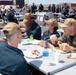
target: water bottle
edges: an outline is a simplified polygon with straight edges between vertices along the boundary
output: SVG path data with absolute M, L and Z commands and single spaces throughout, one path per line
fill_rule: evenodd
M 45 42 L 43 53 L 42 51 L 43 59 L 43 64 L 45 65 L 49 65 L 48 61 L 47 60 L 49 56 L 49 52 L 48 52 L 46 43 Z

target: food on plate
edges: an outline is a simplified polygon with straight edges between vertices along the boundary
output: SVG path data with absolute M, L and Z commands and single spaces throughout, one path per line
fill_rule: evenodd
M 59 41 L 58 40 L 57 45 L 62 44 L 62 43 L 63 42 Z
M 22 34 L 22 37 L 26 37 L 26 35 L 24 34 Z
M 67 53 L 67 58 L 69 58 L 70 59 L 72 55 L 71 54 L 70 52 L 68 55 Z
M 63 50 L 59 49 L 60 52 L 65 52 Z
M 76 53 L 69 53 L 68 55 L 67 53 L 67 58 L 72 59 L 76 59 Z
M 32 54 L 34 54 L 34 50 L 32 50 Z
M 41 53 L 37 50 L 33 50 L 30 52 L 34 55 L 39 56 L 40 54 Z
M 24 55 L 28 58 L 38 58 L 42 57 L 42 54 L 37 50 L 33 50 L 29 51 L 25 51 Z
M 60 51 L 58 52 L 63 52 L 65 51 L 57 47 L 56 49 Z

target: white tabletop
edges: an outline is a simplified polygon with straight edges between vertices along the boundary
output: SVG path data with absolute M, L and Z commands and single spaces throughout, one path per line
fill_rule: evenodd
M 74 59 L 67 59 L 66 54 L 61 54 L 60 57 L 60 62 L 57 64 L 54 63 L 54 53 L 50 53 L 50 55 L 47 60 L 50 64 L 49 66 L 44 65 L 43 62 L 43 58 L 31 59 L 25 57 L 26 61 L 30 64 L 32 65 L 30 66 L 32 66 L 45 74 L 53 74 L 63 70 L 74 65 L 76 65 L 76 60 Z M 19 44 L 19 48 L 22 50 L 25 55 L 27 50 L 29 50 L 27 51 L 38 49 L 36 50 L 40 50 L 42 47 L 38 45 L 23 45 Z
M 72 66 L 74 67 L 71 67 L 62 71 L 52 75 L 76 75 L 76 66 Z

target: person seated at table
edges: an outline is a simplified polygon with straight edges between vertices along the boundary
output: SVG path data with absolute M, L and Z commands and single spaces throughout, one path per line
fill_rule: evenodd
M 52 36 L 50 39 L 51 43 L 54 44 L 58 44 L 60 48 L 61 49 L 65 51 L 66 52 L 71 51 L 75 51 L 76 49 L 76 20 L 72 18 L 67 18 L 64 23 L 59 25 L 59 26 L 63 28 L 64 32 L 64 33 L 61 37 L 57 38 L 56 36 Z
M 34 39 L 36 39 L 40 40 L 41 38 L 41 27 L 34 21 L 34 17 L 30 14 L 32 13 L 27 13 L 24 15 L 24 19 L 23 22 L 25 25 L 26 26 L 25 31 L 28 37 L 30 37 L 30 35 L 33 35 Z
M 7 24 L 3 29 L 3 31 L 6 37 L 7 41 L 8 42 L 1 42 L 0 45 L 0 59 L 1 57 L 0 63 L 1 61 L 0 66 L 0 73 L 3 75 L 35 75 L 31 73 L 33 72 L 31 71 L 29 66 L 28 68 L 25 58 L 24 60 L 24 55 L 22 51 L 19 49 L 18 48 L 18 43 L 20 43 L 22 38 L 21 34 L 21 30 L 19 26 L 15 23 L 10 22 L 10 23 Z
M 51 43 L 50 40 L 50 39 L 52 35 L 56 35 L 56 37 L 59 37 L 60 36 L 58 32 L 57 33 L 58 26 L 57 28 L 57 23 L 56 19 L 48 19 L 50 20 L 45 20 L 46 25 L 46 29 L 48 29 L 43 33 L 42 37 L 42 40 L 47 41 Z
M 74 18 L 76 21 L 76 9 L 74 9 L 74 13 L 69 15 L 69 16 L 66 17 L 70 18 Z
M 15 15 L 12 9 L 8 9 L 10 10 L 8 11 L 6 16 L 9 22 L 13 22 L 18 23 L 18 22 L 14 15 Z

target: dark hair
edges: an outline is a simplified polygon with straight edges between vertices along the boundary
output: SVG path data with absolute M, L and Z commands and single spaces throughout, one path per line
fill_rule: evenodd
M 57 30 L 58 28 L 59 27 L 54 27 L 54 30 Z

